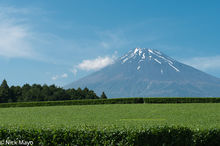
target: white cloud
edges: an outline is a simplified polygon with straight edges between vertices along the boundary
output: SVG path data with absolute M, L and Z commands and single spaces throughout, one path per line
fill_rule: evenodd
M 61 74 L 63 75 L 55 75 L 50 78 L 54 81 L 55 81 L 59 79 L 67 78 L 68 76 L 68 74 L 66 73 Z
M 61 78 L 67 78 L 68 76 L 69 75 L 65 73 L 61 75 Z
M 53 81 L 54 81 L 58 79 L 59 77 L 60 76 L 56 75 L 51 78 Z
M 34 52 L 31 47 L 27 40 L 29 34 L 28 33 L 24 28 L 20 26 L 16 26 L 10 25 L 0 24 L 0 55 L 6 57 L 12 58 L 13 57 L 32 57 Z
M 196 68 L 199 69 L 206 71 L 210 69 L 220 69 L 220 56 L 212 56 L 208 57 L 196 57 L 188 59 L 182 60 L 183 63 L 187 64 Z
M 17 18 L 13 18 L 11 14 L 16 13 L 26 13 L 27 10 L 21 10 L 11 7 L 3 7 L 5 8 L 0 7 L 0 52 L 0 56 L 9 57 L 7 58 L 20 57 L 33 57 L 34 53 L 33 49 L 30 43 L 29 42 L 29 37 L 30 39 L 32 35 L 28 28 L 29 28 L 28 25 L 23 25 L 19 23 L 24 20 Z
M 115 56 L 110 57 L 106 56 L 107 57 L 99 57 L 95 59 L 91 60 L 83 60 L 82 63 L 81 63 L 77 66 L 79 69 L 88 71 L 93 70 L 98 70 L 107 66 L 108 65 L 113 64 L 115 59 Z

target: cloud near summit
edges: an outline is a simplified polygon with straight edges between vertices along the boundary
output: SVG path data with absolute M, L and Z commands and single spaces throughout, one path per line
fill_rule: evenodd
M 92 70 L 98 70 L 102 68 L 106 67 L 106 66 L 114 63 L 116 57 L 115 56 L 109 57 L 110 56 L 102 57 L 99 56 L 98 58 L 90 60 L 84 60 L 79 64 L 77 66 L 78 69 L 89 71 Z

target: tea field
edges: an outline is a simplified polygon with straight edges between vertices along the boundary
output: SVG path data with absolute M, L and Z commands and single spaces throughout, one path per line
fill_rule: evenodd
M 3 108 L 0 108 L 0 127 L 5 127 L 13 129 L 17 127 L 24 128 L 60 128 L 87 127 L 106 128 L 113 127 L 136 128 L 158 126 L 179 126 L 188 127 L 192 129 L 201 129 L 220 128 L 220 103 L 192 103 L 188 104 L 116 104 L 94 105 L 85 105 L 63 106 L 54 106 L 32 107 Z

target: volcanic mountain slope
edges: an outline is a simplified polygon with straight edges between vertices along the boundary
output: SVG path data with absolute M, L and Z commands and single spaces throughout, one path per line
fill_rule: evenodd
M 93 90 L 100 95 L 103 90 L 109 98 L 129 97 L 220 97 L 220 79 L 207 74 L 192 67 L 181 63 L 169 57 L 161 52 L 157 50 L 141 48 L 136 48 L 115 61 L 115 63 L 108 66 L 92 74 L 81 79 L 66 86 L 66 88 L 76 88 L 80 87 L 82 88 L 87 87 Z

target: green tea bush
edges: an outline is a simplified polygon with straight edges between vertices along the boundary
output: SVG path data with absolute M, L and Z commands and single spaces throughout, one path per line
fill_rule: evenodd
M 73 100 L 55 101 L 49 101 L 31 102 L 22 102 L 6 103 L 2 103 L 1 102 L 0 107 L 26 107 L 43 106 L 50 106 L 67 105 L 86 105 L 103 104 L 129 104 L 140 103 L 144 103 L 144 102 L 143 98 L 116 98 L 114 99 L 97 99 L 79 100 Z
M 86 105 L 105 104 L 134 104 L 153 103 L 220 103 L 220 98 L 180 98 L 176 97 L 170 98 L 155 98 L 149 97 L 151 98 L 121 98 L 103 99 L 96 99 L 78 100 L 73 100 L 55 101 L 45 101 L 27 102 L 20 102 L 4 103 L 0 103 L 0 107 L 25 107 L 44 106 L 49 106 L 68 105 Z
M 220 98 L 199 98 L 193 97 L 195 98 L 181 97 L 167 97 L 163 98 L 142 98 L 144 99 L 144 103 L 220 103 Z
M 46 145 L 50 146 L 57 145 L 124 145 L 122 146 L 129 145 L 137 145 L 135 146 L 152 145 L 174 146 L 176 145 L 181 146 L 207 145 L 220 145 L 220 129 L 202 131 L 196 130 L 192 130 L 188 128 L 180 127 L 155 127 L 153 128 L 131 129 L 121 129 L 116 128 L 112 129 L 98 129 L 86 128 L 76 129 L 64 129 L 60 128 L 56 129 L 15 129 L 11 130 L 4 128 L 0 128 L 0 141 L 3 145 L 6 140 L 11 141 L 17 141 L 21 140 L 26 141 L 34 145 Z

